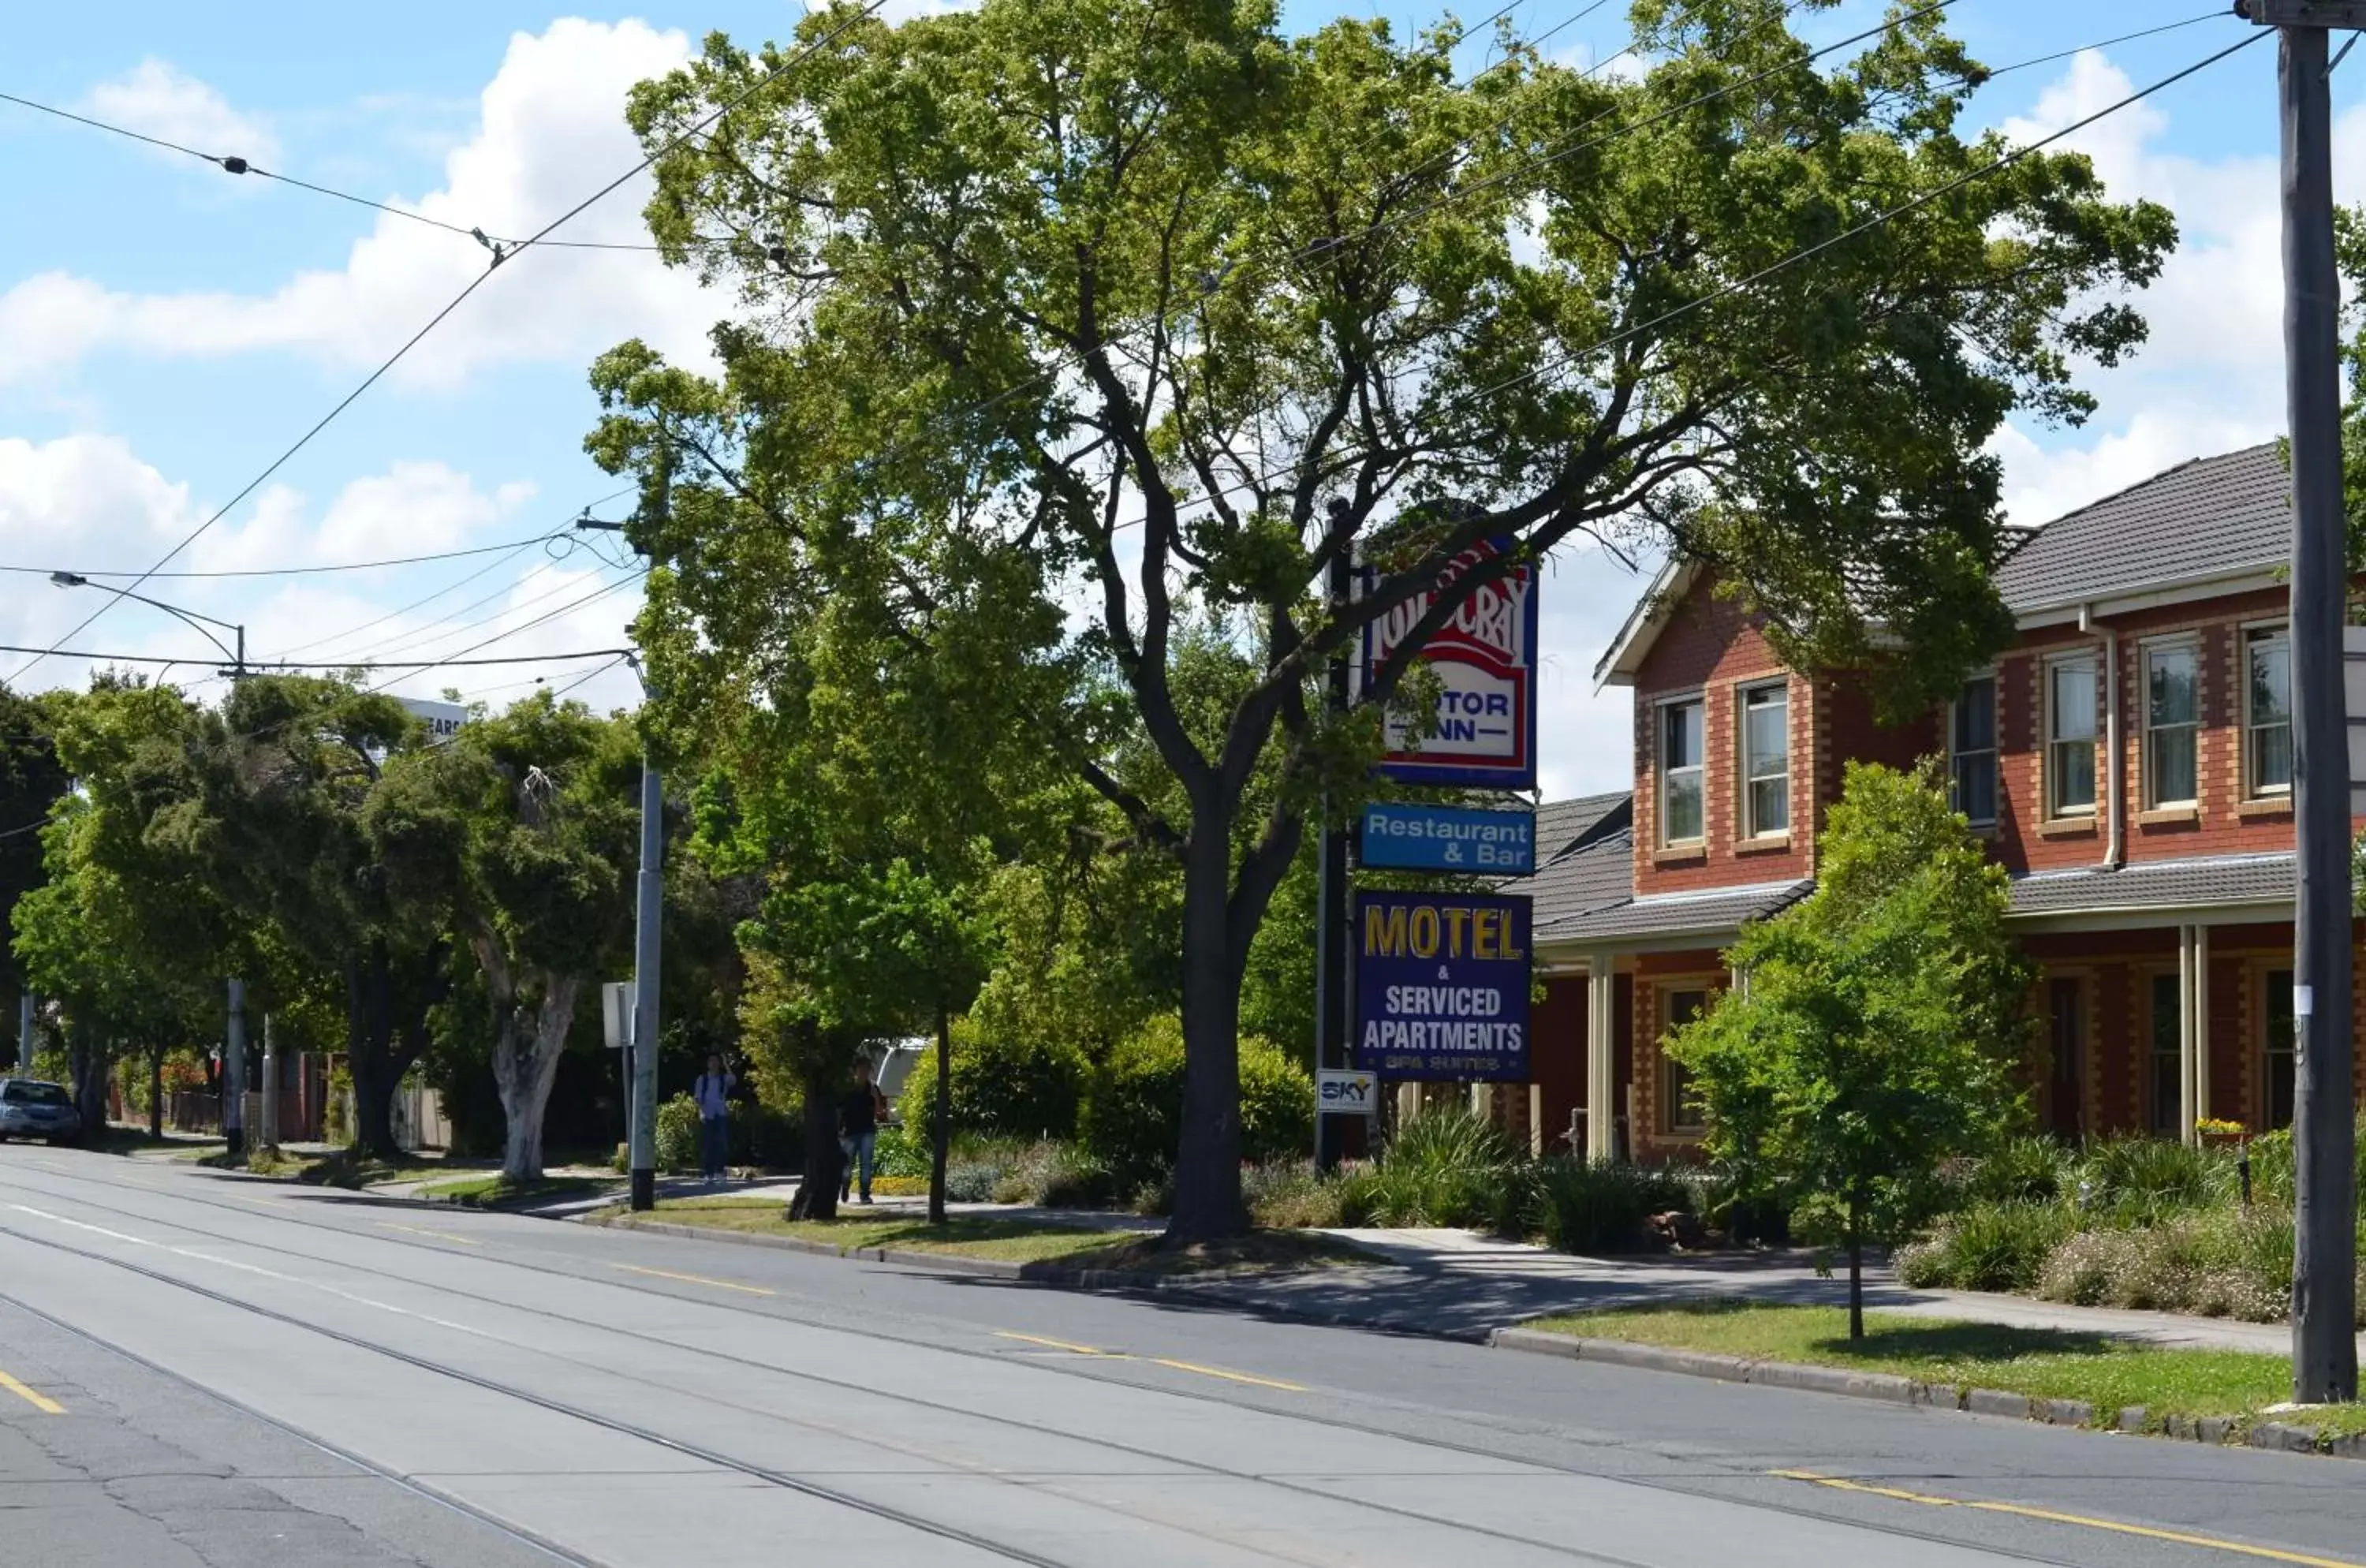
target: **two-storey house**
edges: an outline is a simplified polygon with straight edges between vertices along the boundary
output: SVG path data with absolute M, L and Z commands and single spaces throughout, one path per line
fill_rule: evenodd
M 1944 753 L 1957 804 L 2011 875 L 2011 924 L 2039 966 L 2030 1082 L 2040 1123 L 2064 1136 L 2134 1131 L 2189 1138 L 2198 1117 L 2232 1118 L 2261 1130 L 2289 1123 L 2293 1108 L 2291 667 L 2282 574 L 2290 548 L 2289 478 L 2272 443 L 2180 466 L 2029 533 L 2000 570 L 1999 587 L 2018 625 L 2012 643 L 1941 712 L 1884 726 L 1859 682 L 1786 670 L 1764 637 L 1703 571 L 1678 562 L 1662 574 L 1596 668 L 1597 682 L 1634 692 L 1633 791 L 1545 808 L 1538 874 L 1515 886 L 1536 897 L 1534 943 L 1547 990 L 1533 1024 L 1534 1084 L 1497 1104 L 1538 1145 L 1679 1157 L 1701 1133 L 1699 1106 L 1660 1042 L 1731 981 L 1719 954 L 1745 920 L 1776 912 L 1813 888 L 1817 837 L 1849 759 L 1900 764 Z

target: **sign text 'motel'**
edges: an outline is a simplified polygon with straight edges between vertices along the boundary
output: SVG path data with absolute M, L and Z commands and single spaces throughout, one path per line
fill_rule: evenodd
M 1502 875 L 1527 875 L 1535 870 L 1534 813 L 1414 804 L 1378 803 L 1366 805 L 1361 817 L 1358 852 L 1359 863 L 1367 868 L 1471 873 Z
M 1538 615 L 1534 565 L 1525 562 L 1475 590 L 1414 655 L 1439 682 L 1435 728 L 1424 736 L 1406 718 L 1391 715 L 1380 773 L 1405 783 L 1527 790 L 1536 783 L 1536 718 L 1534 685 Z M 1435 594 L 1511 549 L 1509 539 L 1475 544 L 1447 564 L 1436 590 L 1414 594 L 1366 627 L 1356 676 L 1361 687 L 1432 609 Z M 1360 575 L 1366 592 L 1379 580 L 1368 568 Z
M 1530 901 L 1525 897 L 1365 890 L 1357 896 L 1354 923 L 1359 944 L 1355 1066 L 1394 1080 L 1525 1082 L 1528 1077 L 1529 955 Z

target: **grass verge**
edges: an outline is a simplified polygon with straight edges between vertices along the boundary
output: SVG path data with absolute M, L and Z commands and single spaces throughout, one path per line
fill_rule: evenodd
M 1851 1343 L 1844 1309 L 1728 1303 L 1695 1303 L 1636 1311 L 1611 1311 L 1538 1320 L 1525 1326 L 1547 1332 L 1651 1344 L 1755 1359 L 1823 1365 L 1898 1375 L 1944 1386 L 1994 1389 L 2036 1397 L 2087 1402 L 2108 1423 L 2125 1406 L 2145 1405 L 2149 1425 L 2158 1430 L 2171 1416 L 2254 1418 L 2290 1396 L 2290 1368 L 2283 1358 L 2250 1352 L 2171 1348 L 2074 1331 L 2033 1329 L 1882 1313 L 1867 1313 L 1865 1340 Z M 2341 1437 L 2366 1430 L 2366 1404 L 2330 1411 L 2300 1412 L 2266 1417 Z
M 939 1226 L 918 1218 L 851 1217 L 825 1222 L 785 1220 L 780 1201 L 710 1197 L 660 1202 L 650 1217 L 658 1221 L 817 1242 L 843 1248 L 887 1248 L 1080 1269 L 1109 1269 L 1166 1276 L 1252 1269 L 1279 1271 L 1370 1261 L 1363 1253 L 1334 1238 L 1297 1232 L 1268 1231 L 1186 1249 L 1163 1250 L 1153 1236 L 989 1215 L 956 1215 Z M 603 1217 L 625 1224 L 634 1223 L 626 1210 L 610 1210 Z
M 610 1190 L 616 1184 L 581 1177 L 549 1177 L 512 1184 L 497 1172 L 458 1179 L 430 1183 L 418 1189 L 418 1196 L 428 1200 L 477 1208 L 507 1207 L 546 1200 L 592 1195 Z

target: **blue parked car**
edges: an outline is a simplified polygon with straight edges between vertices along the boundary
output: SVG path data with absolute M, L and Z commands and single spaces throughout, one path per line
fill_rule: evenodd
M 43 1138 L 52 1145 L 79 1143 L 83 1133 L 82 1120 L 69 1091 L 59 1084 L 27 1078 L 0 1078 L 0 1143 L 11 1138 Z

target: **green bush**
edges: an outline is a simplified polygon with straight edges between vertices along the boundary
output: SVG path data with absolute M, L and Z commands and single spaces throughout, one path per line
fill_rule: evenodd
M 697 1171 L 700 1161 L 700 1116 L 695 1101 L 684 1092 L 660 1103 L 657 1113 L 655 1157 L 659 1170 L 680 1173 Z
M 2075 1191 L 2074 1157 L 2065 1146 L 2049 1138 L 2035 1136 L 2011 1138 L 1973 1164 L 1958 1183 L 1957 1195 L 1960 1203 L 2045 1203 L 2065 1197 Z
M 1179 1137 L 1186 1057 L 1178 1016 L 1157 1016 L 1118 1045 L 1090 1081 L 1080 1125 L 1082 1145 L 1129 1189 L 1155 1178 L 1171 1165 Z M 1251 1163 L 1290 1157 L 1311 1146 L 1314 1093 L 1311 1079 L 1293 1058 L 1259 1036 L 1244 1036 L 1239 1042 L 1243 1157 Z
M 1345 1224 L 1344 1201 L 1354 1170 L 1324 1174 L 1317 1170 L 1312 1159 L 1301 1159 L 1248 1166 L 1243 1172 L 1244 1198 L 1257 1226 L 1267 1228 L 1334 1228 Z
M 1694 1185 L 1674 1174 L 1623 1163 L 1571 1157 L 1544 1160 L 1538 1167 L 1536 1220 L 1546 1244 L 1559 1251 L 1583 1255 L 1625 1253 L 1647 1249 L 1650 1243 L 1647 1222 L 1650 1216 L 1678 1210 L 1696 1213 Z
M 805 1138 L 800 1108 L 778 1109 L 760 1103 L 732 1103 L 727 1107 L 727 1159 L 732 1165 L 775 1171 L 803 1169 Z
M 1520 1179 L 1515 1150 L 1500 1133 L 1464 1108 L 1428 1111 L 1403 1124 L 1383 1148 L 1377 1163 L 1351 1184 L 1345 1205 L 1352 1222 L 1393 1226 L 1480 1227 L 1509 1223 L 1514 1231 L 1525 1229 L 1525 1215 L 1518 1213 L 1522 1193 L 1511 1190 Z
M 1069 1138 L 1076 1132 L 1086 1077 L 1086 1065 L 1080 1054 L 1067 1047 L 981 1032 L 965 1018 L 953 1025 L 950 1060 L 954 1134 L 1031 1140 Z M 932 1050 L 915 1062 L 897 1103 L 900 1121 L 925 1149 L 936 1097 L 936 1064 Z
M 1895 1261 L 1899 1279 L 1909 1286 L 2026 1293 L 2034 1287 L 2053 1250 L 2077 1229 L 2077 1215 L 2060 1206 L 2014 1202 L 1977 1205 L 1944 1218 L 1926 1240 L 1900 1248 Z
M 2212 1206 L 2230 1198 L 2234 1176 L 2232 1157 L 2218 1151 L 2152 1137 L 2124 1137 L 2091 1144 L 2077 1165 L 2077 1195 L 2082 1209 L 2123 1225 L 2149 1224 L 2172 1214 Z
M 925 1133 L 909 1123 L 881 1127 L 874 1148 L 874 1170 L 878 1175 L 904 1178 L 927 1178 L 931 1174 L 932 1163 L 931 1148 Z

